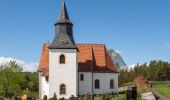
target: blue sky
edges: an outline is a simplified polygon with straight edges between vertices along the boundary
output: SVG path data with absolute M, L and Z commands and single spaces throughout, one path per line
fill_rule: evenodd
M 147 62 L 154 59 L 159 60 L 159 59 L 167 61 L 170 61 L 170 0 L 66 0 L 67 8 L 68 9 L 70 18 L 74 24 L 74 35 L 76 43 L 102 43 L 106 44 L 107 48 L 111 48 L 119 51 L 128 65 Z M 54 34 L 54 22 L 58 19 L 61 4 L 61 0 L 0 0 L 0 49 L 0 56 L 9 57 L 20 59 L 27 62 L 39 62 L 39 60 L 43 43 L 53 40 Z

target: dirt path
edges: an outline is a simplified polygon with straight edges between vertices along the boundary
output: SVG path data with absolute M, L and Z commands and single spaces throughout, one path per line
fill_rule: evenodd
M 169 99 L 166 97 L 161 95 L 157 92 L 153 92 L 153 93 L 156 98 L 156 100 L 170 100 L 170 99 Z

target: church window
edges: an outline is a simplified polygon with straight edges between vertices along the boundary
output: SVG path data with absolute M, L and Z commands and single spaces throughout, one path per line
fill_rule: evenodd
M 62 95 L 66 94 L 66 86 L 63 84 L 61 84 L 60 87 L 60 95 Z
M 80 74 L 80 81 L 84 81 L 84 75 L 82 74 Z
M 60 55 L 60 64 L 65 64 L 65 57 L 62 53 L 62 55 Z
M 47 76 L 45 76 L 45 79 L 47 83 L 49 81 L 49 77 Z
M 100 87 L 100 82 L 97 78 L 95 81 L 95 89 L 99 89 Z
M 110 89 L 113 89 L 114 87 L 114 82 L 112 78 L 110 81 Z
M 47 95 L 44 95 L 43 100 L 47 100 Z

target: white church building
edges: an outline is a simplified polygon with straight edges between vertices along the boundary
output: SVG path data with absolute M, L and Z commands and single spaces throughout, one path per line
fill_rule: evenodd
M 43 45 L 41 57 L 38 72 L 39 70 L 39 95 L 40 99 L 42 99 L 46 96 L 48 99 L 53 97 L 54 93 L 57 95 L 57 98 L 68 98 L 72 95 L 76 96 L 80 95 L 91 94 L 95 94 L 114 93 L 118 92 L 118 75 L 119 75 L 118 71 L 109 54 L 105 45 L 103 44 L 76 44 L 74 40 L 72 26 L 73 28 L 73 23 L 70 21 L 66 7 L 65 2 L 63 2 L 60 16 L 56 23 L 54 24 L 55 28 L 55 34 L 54 39 L 52 43 L 47 43 Z

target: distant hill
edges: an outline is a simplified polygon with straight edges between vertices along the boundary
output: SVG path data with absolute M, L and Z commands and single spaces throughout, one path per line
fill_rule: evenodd
M 110 56 L 111 56 L 114 63 L 120 68 L 122 68 L 127 67 L 127 66 L 120 54 L 115 51 L 116 50 L 110 49 L 109 52 Z

